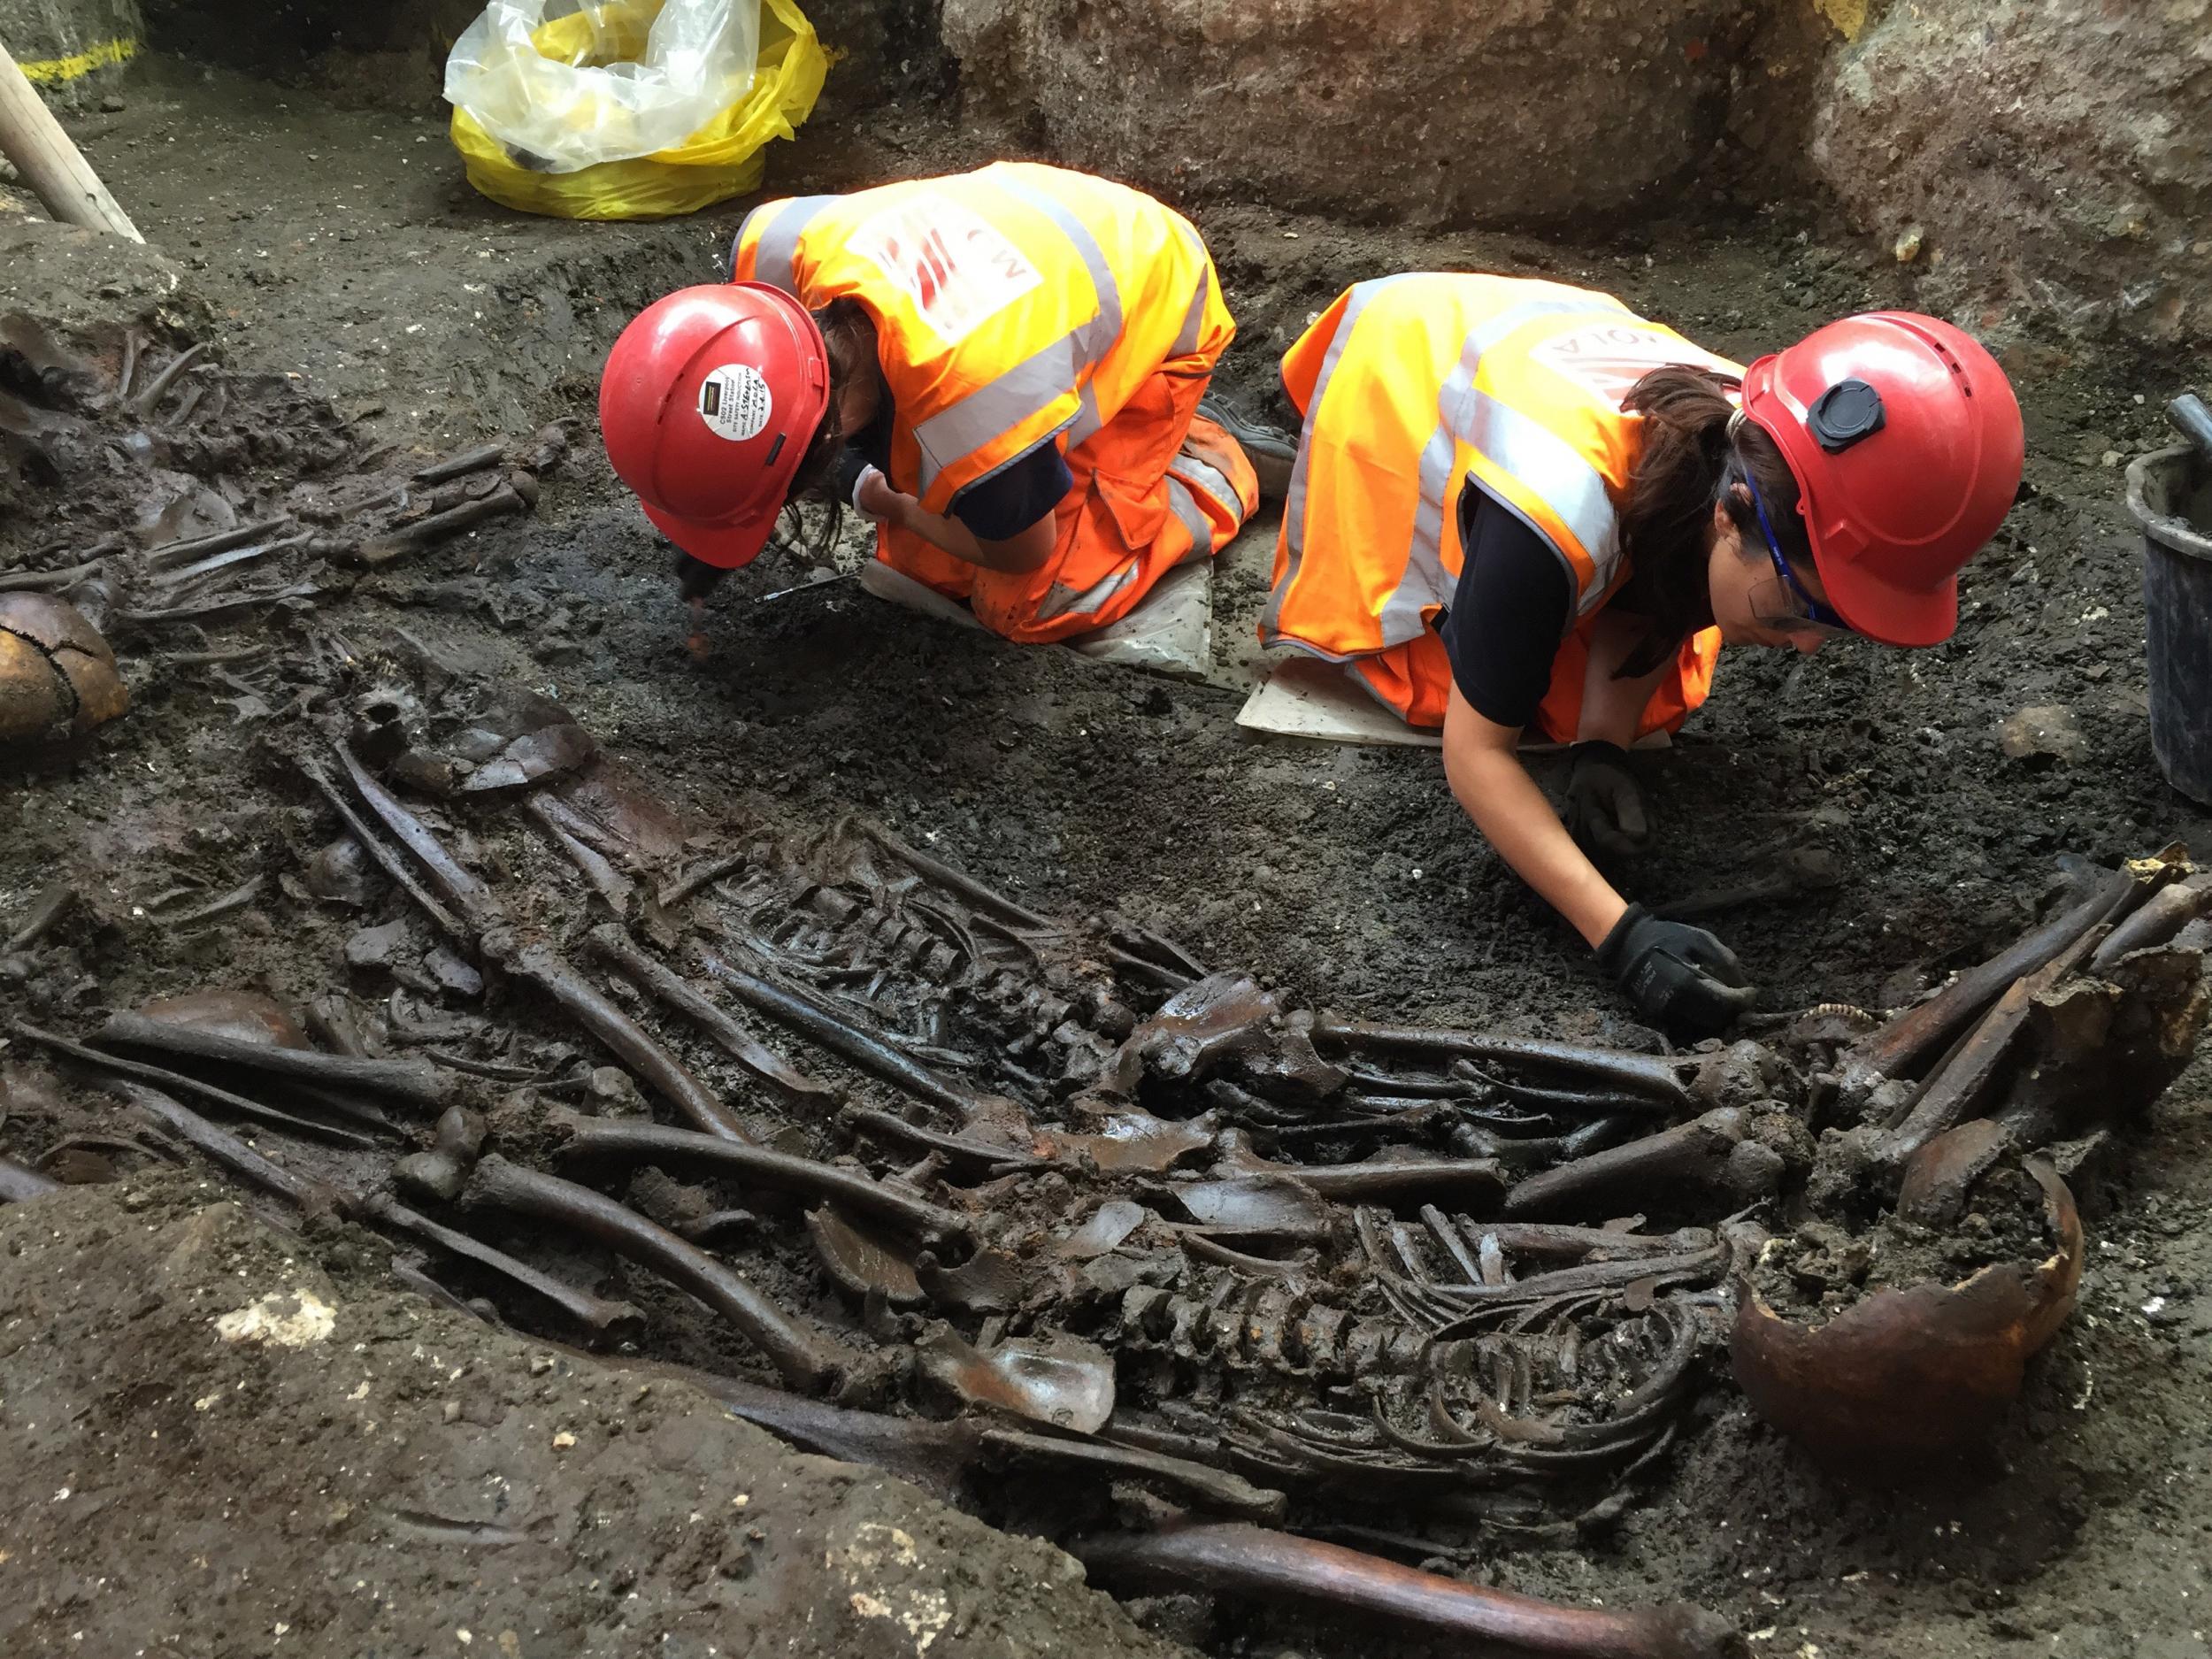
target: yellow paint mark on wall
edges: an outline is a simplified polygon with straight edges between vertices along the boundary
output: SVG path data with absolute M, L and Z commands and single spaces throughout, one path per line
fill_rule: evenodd
M 26 78 L 35 83 L 53 85 L 73 81 L 99 69 L 121 64 L 136 56 L 141 43 L 134 38 L 119 37 L 94 44 L 81 52 L 63 58 L 22 62 L 18 65 Z
M 1848 42 L 1855 42 L 1865 27 L 1869 7 L 1867 0 L 1812 0 L 1816 8 Z

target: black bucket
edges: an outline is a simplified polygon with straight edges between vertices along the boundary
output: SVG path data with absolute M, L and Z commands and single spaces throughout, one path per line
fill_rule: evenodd
M 2150 725 L 2154 754 L 2170 785 L 2201 803 L 2212 804 L 2212 469 L 2191 446 L 2184 445 L 2144 456 L 2132 463 L 2127 475 L 2127 505 L 2145 533 L 2144 568 Z

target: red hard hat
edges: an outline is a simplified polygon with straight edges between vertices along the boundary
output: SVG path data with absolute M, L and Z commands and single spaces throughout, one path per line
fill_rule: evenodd
M 1994 534 L 2015 499 L 2023 472 L 2024 432 L 2016 399 L 1996 360 L 1964 331 L 1931 316 L 1885 311 L 1853 316 L 1822 327 L 1796 344 L 1751 364 L 1744 379 L 1744 414 L 1775 440 L 1796 480 L 1814 564 L 1834 608 L 1855 630 L 1886 644 L 1924 647 L 1948 638 L 1957 625 L 1957 572 Z
M 730 570 L 749 563 L 764 546 L 798 468 L 818 432 L 828 402 L 828 373 L 824 337 L 810 314 L 791 295 L 761 283 L 687 287 L 657 301 L 631 321 L 615 343 L 603 372 L 599 402 L 603 439 L 614 472 L 638 495 L 649 520 L 684 551 L 710 565 Z

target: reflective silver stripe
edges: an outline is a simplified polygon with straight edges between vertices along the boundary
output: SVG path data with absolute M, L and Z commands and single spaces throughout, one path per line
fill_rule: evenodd
M 1479 389 L 1467 402 L 1462 434 L 1465 442 L 1536 495 L 1576 539 L 1594 566 L 1595 578 L 1578 599 L 1578 611 L 1586 611 L 1602 600 L 1618 557 L 1618 518 L 1602 475 L 1575 448 L 1542 424 Z M 1548 544 L 1552 536 L 1531 524 Z
M 1242 502 L 1228 478 L 1202 457 L 1186 449 L 1179 454 L 1169 468 L 1171 477 L 1179 478 L 1193 488 L 1208 495 L 1226 513 L 1233 517 L 1241 517 L 1244 510 Z
M 1090 419 L 1087 429 L 1069 436 L 1070 449 L 1098 429 L 1097 408 L 1089 396 L 1090 372 L 1121 334 L 1122 316 L 1118 284 L 1095 239 L 1071 210 L 1048 195 L 1019 180 L 1001 175 L 995 181 L 1002 188 L 1051 219 L 1070 242 L 1093 280 L 1098 309 L 1091 319 L 1033 353 L 1030 358 L 919 424 L 914 432 L 920 452 L 920 493 L 926 497 L 943 468 L 1040 414 L 1064 396 L 1081 395 Z M 1080 412 L 1038 436 L 1048 438 L 1081 422 Z
M 1165 479 L 1171 510 L 1188 532 L 1193 548 L 1210 552 L 1212 546 L 1212 524 L 1186 481 L 1171 472 Z
M 1049 621 L 1073 611 L 1094 611 L 1102 609 L 1138 577 L 1140 562 L 1133 558 L 1093 588 L 1079 594 L 1056 582 L 1049 588 L 1035 613 L 1038 621 Z
M 1458 362 L 1439 395 L 1439 424 L 1422 450 L 1419 472 L 1420 487 L 1406 570 L 1378 612 L 1380 637 L 1385 649 L 1404 643 L 1422 634 L 1429 609 L 1448 606 L 1456 580 L 1444 565 L 1441 551 L 1444 514 L 1455 505 L 1455 459 L 1458 442 L 1467 442 L 1540 495 L 1602 566 L 1598 546 L 1617 534 L 1601 479 L 1571 447 L 1531 419 L 1518 414 L 1475 385 L 1482 357 L 1530 322 L 1542 317 L 1608 310 L 1625 313 L 1626 308 L 1607 296 L 1577 293 L 1537 296 L 1510 307 L 1470 331 Z M 1601 522 L 1587 512 L 1580 480 L 1569 479 L 1559 466 L 1562 455 L 1595 483 L 1604 516 Z M 1502 453 L 1485 434 L 1504 433 L 1512 454 Z M 1531 430 L 1551 441 L 1552 449 L 1525 435 Z M 1532 522 L 1531 526 L 1548 546 L 1551 538 Z M 1591 537 L 1582 535 L 1585 525 L 1594 526 Z M 1573 506 L 1571 515 L 1555 503 Z
M 995 181 L 1003 189 L 1053 220 L 1074 248 L 1094 282 L 1099 311 L 1089 323 L 1073 331 L 1071 337 L 1080 340 L 1089 362 L 1095 363 L 1121 334 L 1122 315 L 1118 283 L 1101 248 L 1086 226 L 1065 204 L 1019 179 L 1002 174 Z
M 1409 277 L 1405 273 L 1356 284 L 1328 348 L 1307 407 L 1285 505 L 1284 519 L 1286 561 L 1282 579 L 1274 586 L 1260 622 L 1263 639 L 1271 643 L 1276 638 L 1280 609 L 1285 596 L 1299 578 L 1302 560 L 1308 471 L 1315 424 L 1343 350 L 1363 310 L 1380 292 Z
M 1079 392 L 1079 412 L 1067 429 L 1065 449 L 1071 451 L 1098 432 L 1104 423 L 1096 401 L 1094 387 L 1087 380 Z
M 1194 245 L 1193 250 L 1200 263 L 1200 273 L 1184 323 L 1171 350 L 1171 358 L 1194 355 L 1198 349 L 1207 310 L 1207 302 L 1214 286 L 1215 273 L 1210 257 L 1202 242 L 1193 234 L 1187 234 L 1187 240 Z
M 1072 335 L 1052 342 L 1031 357 L 918 425 L 913 431 L 920 453 L 920 492 L 926 495 L 942 469 L 1046 410 L 1070 393 L 1078 379 Z M 1047 440 L 1072 422 L 1072 415 L 1040 436 Z
M 785 203 L 764 228 L 756 245 L 754 280 L 774 286 L 798 297 L 795 264 L 797 242 L 805 227 L 822 207 L 841 198 L 828 195 L 793 198 Z M 732 247 L 730 268 L 734 278 L 746 227 L 765 209 L 758 209 L 744 221 Z

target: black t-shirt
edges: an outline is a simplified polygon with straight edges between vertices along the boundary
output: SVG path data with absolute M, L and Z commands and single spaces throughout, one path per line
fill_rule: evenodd
M 955 495 L 949 511 L 980 541 L 1009 541 L 1054 511 L 1072 488 L 1073 478 L 1056 442 L 1048 440 Z M 849 441 L 839 472 L 841 496 L 849 503 L 863 468 L 872 465 L 888 474 L 894 410 L 887 397 L 870 424 Z
M 1458 507 L 1464 562 L 1450 604 L 1436 623 L 1461 694 L 1476 711 L 1501 726 L 1519 728 L 1531 724 L 1549 686 L 1553 662 L 1572 615 L 1577 595 L 1568 569 L 1555 549 L 1513 512 L 1471 481 L 1463 487 Z

